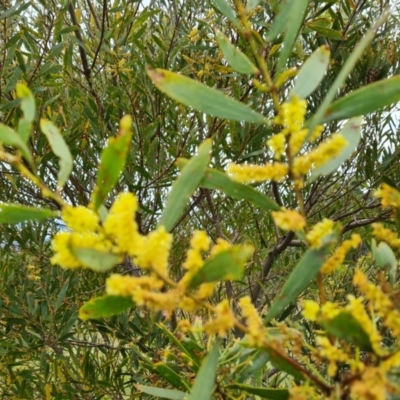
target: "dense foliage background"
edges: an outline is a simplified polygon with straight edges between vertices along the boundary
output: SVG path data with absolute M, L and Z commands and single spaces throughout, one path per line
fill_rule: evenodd
M 224 170 L 229 162 L 261 164 L 273 158 L 265 140 L 278 131 L 276 127 L 224 120 L 210 116 L 179 104 L 158 91 L 146 73 L 146 66 L 174 71 L 221 91 L 272 119 L 274 112 L 271 94 L 256 90 L 257 82 L 233 71 L 227 64 L 216 41 L 216 29 L 221 31 L 255 63 L 248 39 L 239 33 L 219 1 L 126 1 L 118 0 L 46 1 L 2 1 L 0 5 L 0 122 L 16 129 L 22 115 L 15 89 L 16 82 L 25 82 L 35 96 L 37 115 L 29 146 L 40 178 L 55 191 L 59 164 L 39 126 L 39 118 L 46 118 L 59 127 L 74 159 L 74 168 L 60 195 L 71 205 L 88 205 L 95 182 L 100 154 L 108 139 L 116 134 L 121 117 L 129 113 L 133 119 L 133 136 L 125 168 L 106 205 L 111 206 L 117 192 L 130 191 L 136 194 L 140 207 L 137 221 L 143 235 L 155 228 L 161 216 L 170 187 L 180 172 L 174 163 L 180 157 L 190 158 L 206 138 L 213 138 L 212 168 Z M 89 270 L 66 270 L 50 265 L 52 234 L 66 228 L 58 218 L 41 222 L 25 222 L 15 225 L 1 224 L 0 302 L 0 392 L 3 399 L 122 399 L 148 397 L 135 389 L 135 384 L 183 388 L 194 379 L 194 373 L 182 361 L 180 343 L 159 324 L 163 322 L 174 332 L 176 320 L 187 317 L 178 311 L 169 322 L 161 313 L 135 309 L 113 318 L 89 321 L 78 320 L 78 308 L 88 300 L 104 291 L 105 276 Z M 356 151 L 341 169 L 306 186 L 303 192 L 308 220 L 315 223 L 325 217 L 342 222 L 344 236 L 356 230 L 363 235 L 363 246 L 347 257 L 347 262 L 326 284 L 328 296 L 336 301 L 353 290 L 351 279 L 356 259 L 366 254 L 371 235 L 369 224 L 389 219 L 391 211 L 381 209 L 373 193 L 383 181 L 398 188 L 400 138 L 396 104 L 364 116 L 361 141 Z M 269 306 L 306 247 L 293 233 L 279 234 L 268 213 L 245 201 L 237 201 L 219 191 L 200 188 L 190 199 L 186 210 L 173 229 L 174 244 L 170 267 L 177 279 L 182 275 L 181 264 L 193 229 L 205 229 L 213 241 L 222 237 L 234 243 L 250 243 L 256 248 L 243 280 L 220 284 L 214 301 L 227 297 L 235 304 L 241 295 L 250 294 L 261 313 Z M 314 114 L 341 68 L 375 19 L 392 2 L 391 16 L 377 32 L 338 93 L 339 97 L 371 83 L 396 75 L 399 69 L 398 9 L 395 1 L 349 0 L 309 1 L 304 19 L 284 68 L 297 68 L 322 44 L 331 50 L 331 61 L 321 85 L 308 98 L 308 117 Z M 283 35 L 271 41 L 266 40 L 278 12 L 287 2 L 273 0 L 249 1 L 250 19 L 254 37 L 274 81 Z M 0 202 L 58 209 L 58 205 L 8 164 L 1 162 Z M 274 386 L 286 386 L 287 375 L 267 366 L 258 352 L 252 368 L 243 366 L 241 382 L 251 379 Z M 297 201 L 288 183 L 263 184 L 256 188 L 287 208 L 296 208 Z M 281 318 L 296 327 L 300 317 L 300 305 L 292 304 Z M 324 136 L 341 129 L 343 121 L 332 121 L 325 125 Z M 285 101 L 292 81 L 288 80 L 277 91 L 278 100 Z M 138 273 L 128 260 L 114 270 L 128 274 Z M 190 342 L 199 356 L 206 354 L 207 341 L 201 345 Z M 307 291 L 308 298 L 318 297 L 313 283 Z M 176 385 L 176 376 L 164 368 L 177 372 L 183 381 Z

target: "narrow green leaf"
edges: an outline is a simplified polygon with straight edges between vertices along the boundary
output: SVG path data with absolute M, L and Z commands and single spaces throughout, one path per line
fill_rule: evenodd
M 327 110 L 323 122 L 327 122 L 335 120 L 341 120 L 374 112 L 387 106 L 396 103 L 400 100 L 400 75 L 377 82 L 373 83 L 355 91 L 333 103 Z
M 232 22 L 235 26 L 239 28 L 240 26 L 239 20 L 238 20 L 234 11 L 230 5 L 226 0 L 213 0 L 212 2 L 216 8 Z
M 183 169 L 179 177 L 173 184 L 164 209 L 160 224 L 164 226 L 169 232 L 183 213 L 186 205 L 190 197 L 198 187 L 203 177 L 210 159 L 210 154 L 212 143 L 211 139 L 208 139 L 199 146 L 198 155 L 191 158 L 191 159 Z
M 229 65 L 236 71 L 243 74 L 254 74 L 258 73 L 258 69 L 247 56 L 234 46 L 229 40 L 223 33 L 218 31 L 217 34 L 217 38 L 218 44 L 224 55 Z
M 20 150 L 23 156 L 31 163 L 32 159 L 30 152 L 27 146 L 19 134 L 4 124 L 0 123 L 0 143 L 9 146 L 13 146 Z
M 325 244 L 322 248 L 316 250 L 312 249 L 307 250 L 288 278 L 279 294 L 275 299 L 266 317 L 268 321 L 274 318 L 278 315 L 294 300 L 295 300 L 302 291 L 307 288 L 308 284 L 314 279 L 322 266 L 329 251 L 329 244 Z
M 185 105 L 193 107 L 196 110 L 224 119 L 257 123 L 270 123 L 265 117 L 251 109 L 248 105 L 243 104 L 232 98 L 227 96 L 215 89 L 206 86 L 196 81 L 176 73 L 161 69 L 154 69 L 147 67 L 147 73 L 157 88 L 164 93 L 175 100 Z
M 219 354 L 220 341 L 218 338 L 210 352 L 204 360 L 198 373 L 191 391 L 188 400 L 210 400 L 213 392 L 218 364 Z
M 43 133 L 45 134 L 54 154 L 60 158 L 59 162 L 58 185 L 61 189 L 63 187 L 67 180 L 72 170 L 73 164 L 73 160 L 70 151 L 57 127 L 49 120 L 41 119 L 40 123 L 40 127 Z
M 8 204 L 0 203 L 0 224 L 17 224 L 24 221 L 31 220 L 42 220 L 53 217 L 57 216 L 57 213 L 53 211 L 48 209 L 31 207 L 23 206 L 15 204 Z
M 365 350 L 371 351 L 373 347 L 372 346 L 369 336 L 364 330 L 360 323 L 356 320 L 352 314 L 346 311 L 342 311 L 332 319 L 329 320 L 321 321 L 321 324 L 328 333 L 339 339 L 344 340 L 351 344 L 353 344 Z
M 308 23 L 306 26 L 325 37 L 330 39 L 337 40 L 346 40 L 346 37 L 343 36 L 342 33 L 336 30 L 318 24 Z
M 175 388 L 183 390 L 187 390 L 191 387 L 190 386 L 189 382 L 179 375 L 176 371 L 166 364 L 162 363 L 161 363 L 154 364 L 158 374 L 161 376 L 169 383 Z
M 121 121 L 119 132 L 117 136 L 109 139 L 107 147 L 102 152 L 96 180 L 96 186 L 92 194 L 92 201 L 96 210 L 103 204 L 108 194 L 113 188 L 117 182 L 121 172 L 124 168 L 132 136 L 132 120 L 130 116 L 125 116 Z
M 67 280 L 63 285 L 55 302 L 53 307 L 56 312 L 61 305 L 64 299 L 68 289 L 69 285 L 69 280 Z
M 77 247 L 71 246 L 71 250 L 75 257 L 83 264 L 88 268 L 94 271 L 99 272 L 104 272 L 110 269 L 121 261 L 121 256 L 114 254 L 100 251 L 90 248 Z
M 254 376 L 256 372 L 265 367 L 266 363 L 270 361 L 270 355 L 263 350 L 257 350 L 254 354 L 247 358 L 248 362 L 244 363 L 244 368 L 239 371 L 238 370 L 239 374 L 235 374 L 234 378 L 232 375 L 233 379 L 239 382 L 244 382 L 252 376 Z
M 310 177 L 309 181 L 311 182 L 318 178 L 321 175 L 325 176 L 335 171 L 339 168 L 342 163 L 349 159 L 349 158 L 356 149 L 361 138 L 361 129 L 362 117 L 356 117 L 349 120 L 340 132 L 344 137 L 348 143 L 337 156 L 329 161 L 324 165 L 320 167 L 313 171 Z
M 344 64 L 335 80 L 331 86 L 322 103 L 319 107 L 317 111 L 311 119 L 307 121 L 306 127 L 309 129 L 309 135 L 313 132 L 314 128 L 323 120 L 326 122 L 334 118 L 328 119 L 327 111 L 331 103 L 337 95 L 338 91 L 344 84 L 350 73 L 363 53 L 365 49 L 372 40 L 376 32 L 379 28 L 386 21 L 389 16 L 389 8 L 386 8 L 378 20 L 368 31 L 364 33 L 362 40 L 358 43 Z M 346 118 L 362 115 L 364 113 L 357 113 L 343 117 Z
M 241 384 L 231 384 L 226 386 L 227 389 L 234 389 L 243 391 L 247 393 L 252 394 L 264 398 L 272 400 L 289 400 L 289 393 L 288 389 L 278 389 L 268 388 L 254 387 L 249 385 Z
M 168 330 L 163 324 L 156 325 L 161 329 L 164 335 L 170 339 L 170 340 L 181 352 L 186 354 L 193 364 L 191 368 L 196 372 L 199 368 L 201 360 L 200 356 L 202 352 L 202 348 L 198 345 L 192 340 L 184 336 L 179 341 L 175 336 L 175 335 Z
M 24 114 L 24 119 L 31 123 L 32 122 L 34 121 L 35 115 L 35 100 L 30 90 L 25 84 L 21 83 L 17 83 L 16 88 L 16 92 L 18 97 L 22 99 L 21 108 Z
M 218 254 L 213 258 L 205 262 L 201 268 L 193 277 L 189 285 L 190 289 L 196 287 L 203 283 L 231 280 L 238 280 L 242 278 L 246 261 L 251 255 L 253 251 L 252 247 L 237 245 L 235 245 L 230 248 Z
M 120 314 L 125 311 L 133 307 L 134 303 L 131 297 L 116 296 L 106 295 L 107 296 L 93 298 L 87 302 L 80 308 L 79 313 L 79 318 L 82 320 L 96 319 L 110 317 Z
M 283 48 L 281 48 L 279 59 L 277 65 L 277 74 L 279 74 L 284 68 L 291 52 L 294 44 L 298 35 L 307 11 L 309 0 L 298 0 L 294 1 L 290 1 L 285 7 L 290 7 L 290 9 L 286 23 L 286 31 L 283 44 Z
M 318 87 L 324 76 L 330 60 L 330 51 L 326 46 L 322 46 L 314 52 L 311 55 L 303 65 L 300 70 L 296 78 L 294 86 L 290 93 L 291 95 L 295 95 L 302 99 L 307 97 Z
M 276 211 L 280 210 L 279 204 L 277 204 L 268 197 L 254 189 L 253 187 L 236 182 L 230 179 L 230 178 L 225 172 L 207 168 L 206 173 L 200 184 L 201 187 L 214 190 L 219 190 L 232 197 L 238 200 L 245 200 L 267 211 Z M 189 161 L 180 157 L 177 162 L 178 166 L 185 166 Z
M 187 393 L 181 391 L 154 387 L 142 385 L 135 385 L 136 389 L 140 391 L 149 395 L 165 399 L 178 400 L 184 400 L 184 399 L 187 394 Z
M 291 364 L 287 359 L 272 351 L 269 351 L 270 357 L 271 362 L 274 367 L 280 371 L 281 371 L 285 372 L 299 380 L 303 381 L 305 379 L 302 373 L 296 366 Z
M 289 0 L 283 0 L 279 6 L 279 10 L 277 14 L 274 18 L 273 23 L 267 36 L 267 40 L 271 42 L 277 38 L 285 29 L 287 25 L 290 14 L 293 1 Z
M 372 239 L 371 246 L 372 253 L 378 267 L 383 268 L 387 268 L 389 272 L 389 280 L 391 284 L 394 284 L 396 275 L 397 267 L 397 261 L 396 257 L 393 252 L 393 251 L 385 242 L 381 242 L 377 246 L 375 239 Z
M 260 4 L 261 0 L 248 0 L 246 8 L 247 8 L 248 12 L 250 12 L 254 9 Z

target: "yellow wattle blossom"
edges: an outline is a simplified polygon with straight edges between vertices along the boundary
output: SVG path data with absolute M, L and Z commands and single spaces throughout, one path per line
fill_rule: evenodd
M 334 226 L 334 222 L 331 220 L 325 218 L 320 222 L 313 226 L 311 230 L 307 233 L 306 238 L 308 243 L 311 248 L 317 249 L 323 246 L 323 238 L 332 233 Z
M 350 391 L 351 395 L 351 399 L 360 400 L 368 399 L 369 400 L 386 400 L 388 397 L 390 386 L 388 379 L 384 370 L 378 367 L 366 367 L 362 373 L 360 380 L 357 380 L 351 384 Z
M 230 307 L 227 298 L 221 302 L 215 307 L 215 318 L 211 320 L 204 325 L 204 331 L 209 334 L 213 335 L 218 334 L 218 336 L 223 337 L 227 334 L 228 331 L 234 327 L 235 319 L 234 315 Z
M 150 268 L 154 271 L 163 276 L 167 275 L 169 253 L 172 245 L 172 235 L 167 232 L 163 226 L 159 226 L 155 231 L 153 231 L 146 236 L 142 238 L 141 244 L 141 248 L 135 249 L 134 253 L 135 255 L 134 260 L 137 265 L 142 268 Z
M 231 243 L 224 239 L 220 238 L 218 238 L 215 245 L 213 246 L 212 247 L 210 253 L 210 258 L 211 258 L 215 257 L 218 254 L 226 250 L 227 250 L 233 246 Z
M 316 168 L 320 167 L 337 156 L 343 149 L 348 143 L 341 133 L 337 133 L 332 135 L 332 136 L 310 152 L 301 156 L 295 158 L 293 164 L 293 173 L 297 176 L 306 175 L 312 168 Z
M 275 117 L 274 122 L 284 127 L 288 131 L 292 133 L 298 132 L 302 128 L 304 121 L 306 113 L 307 104 L 305 100 L 300 100 L 297 96 L 293 96 L 290 101 L 282 104 L 277 117 Z
M 117 274 L 112 274 L 106 281 L 106 290 L 107 294 L 111 295 L 126 296 L 132 297 L 135 291 L 139 288 L 149 290 L 159 290 L 164 286 L 163 282 L 153 275 L 148 276 L 136 277 Z
M 265 339 L 266 334 L 263 322 L 257 310 L 253 304 L 249 296 L 245 296 L 239 300 L 239 305 L 241 309 L 243 318 L 246 320 L 246 324 L 249 330 L 246 336 L 248 342 L 250 346 L 258 347 L 262 347 Z
M 284 153 L 285 151 L 286 142 L 286 138 L 284 134 L 283 133 L 279 133 L 275 135 L 274 135 L 267 141 L 267 145 L 273 149 L 274 153 L 274 158 L 275 160 L 279 160 Z
M 97 230 L 99 226 L 99 218 L 97 214 L 91 210 L 85 207 L 81 206 L 72 207 L 67 205 L 63 207 L 61 215 L 63 220 L 66 224 L 68 228 L 77 232 L 85 232 L 89 231 L 93 232 Z
M 371 225 L 373 229 L 373 235 L 379 239 L 387 243 L 392 247 L 399 248 L 400 250 L 400 239 L 398 235 L 396 233 L 389 229 L 384 227 L 382 224 L 378 223 L 374 223 Z
M 328 365 L 328 375 L 332 377 L 336 374 L 338 367 L 337 363 L 343 363 L 348 361 L 349 357 L 347 353 L 341 349 L 336 345 L 332 344 L 328 338 L 324 336 L 316 336 L 316 343 L 320 348 L 318 354 L 328 360 L 329 364 Z
M 304 385 L 298 386 L 292 386 L 289 390 L 289 400 L 326 400 L 326 396 L 318 394 L 315 388 L 307 384 Z
M 303 305 L 303 309 L 302 313 L 305 318 L 311 321 L 317 321 L 317 318 L 320 311 L 320 309 L 319 305 L 315 301 L 309 300 L 305 300 L 302 305 Z
M 74 255 L 72 251 L 73 247 L 79 247 L 97 250 L 98 251 L 107 253 L 112 251 L 114 246 L 112 242 L 102 235 L 99 235 L 93 232 L 58 232 L 54 237 L 52 241 L 52 247 L 55 254 L 50 260 L 52 265 L 56 264 L 63 268 L 70 268 L 89 267 L 78 260 Z
M 368 281 L 366 275 L 359 269 L 357 269 L 353 278 L 353 284 L 359 287 L 369 301 L 368 306 L 372 310 L 381 318 L 385 326 L 391 330 L 394 337 L 400 337 L 400 313 L 389 297 L 384 293 L 380 287 Z
M 362 327 L 364 331 L 368 336 L 371 343 L 373 349 L 375 353 L 379 355 L 382 351 L 380 345 L 382 338 L 377 329 L 376 326 L 367 313 L 363 304 L 364 299 L 361 297 L 357 298 L 352 295 L 347 295 L 348 303 L 344 309 L 352 314 L 352 315 Z
M 400 191 L 392 187 L 385 183 L 382 183 L 381 188 L 376 191 L 375 193 L 375 197 L 380 198 L 382 207 L 389 207 L 400 208 Z
M 135 254 L 137 248 L 142 248 L 142 242 L 135 219 L 135 215 L 138 207 L 136 197 L 131 193 L 121 193 L 114 202 L 104 223 L 104 232 L 114 241 L 121 253 L 127 253 L 131 256 Z
M 215 282 L 210 282 L 208 283 L 204 283 L 200 285 L 197 292 L 196 293 L 196 298 L 203 300 L 211 296 L 215 290 L 216 284 Z
M 262 166 L 246 164 L 237 165 L 232 163 L 229 165 L 227 171 L 233 180 L 243 183 L 261 182 L 269 180 L 278 181 L 278 182 L 284 180 L 289 171 L 287 165 L 283 163 L 275 162 L 276 163 L 262 165 Z
M 301 129 L 301 130 L 295 133 L 290 135 L 289 145 L 290 149 L 290 152 L 292 156 L 296 156 L 298 154 L 302 147 L 308 134 L 309 130 L 307 129 Z M 319 124 L 314 130 L 310 136 L 309 141 L 309 142 L 313 142 L 320 137 L 321 134 L 323 130 L 323 126 Z
M 356 234 L 352 234 L 351 239 L 343 241 L 343 242 L 327 260 L 326 260 L 321 269 L 321 273 L 325 275 L 332 273 L 336 268 L 342 264 L 347 254 L 350 249 L 356 249 L 361 243 L 361 239 L 360 235 Z
M 272 212 L 272 216 L 277 226 L 282 229 L 288 231 L 296 231 L 304 229 L 306 225 L 306 221 L 304 217 L 299 213 L 297 211 L 293 210 L 282 209 L 282 211 Z

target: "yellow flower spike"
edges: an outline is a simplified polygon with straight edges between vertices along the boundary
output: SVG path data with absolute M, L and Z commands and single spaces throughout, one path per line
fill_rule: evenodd
M 381 184 L 381 188 L 376 191 L 374 195 L 381 200 L 381 203 L 382 207 L 389 207 L 400 208 L 400 191 L 392 187 L 385 183 Z
M 249 296 L 245 296 L 239 300 L 239 305 L 242 311 L 242 315 L 245 319 L 249 332 L 247 335 L 247 340 L 251 346 L 260 347 L 264 344 L 265 334 L 264 325 L 262 320 L 257 310 L 254 306 Z
M 97 230 L 99 226 L 99 218 L 97 214 L 93 211 L 85 207 L 81 206 L 74 207 L 70 206 L 64 206 L 61 215 L 64 222 L 66 223 L 67 227 L 77 232 L 82 232 L 91 231 L 93 232 Z
M 299 131 L 303 125 L 306 113 L 307 104 L 305 100 L 300 100 L 297 96 L 293 96 L 290 101 L 282 104 L 279 114 L 275 119 L 274 122 L 288 129 L 290 133 L 294 133 Z
M 383 321 L 384 325 L 392 331 L 393 336 L 397 337 L 400 336 L 400 313 L 395 306 L 389 297 L 384 293 L 380 287 L 368 281 L 366 275 L 359 269 L 357 269 L 353 278 L 353 284 L 359 287 L 369 301 L 369 308 L 375 312 Z
M 295 231 L 302 230 L 306 225 L 306 220 L 301 214 L 294 210 L 284 209 L 281 211 L 272 212 L 272 216 L 277 226 L 282 229 L 288 231 Z
M 273 136 L 267 141 L 267 145 L 273 149 L 274 153 L 274 158 L 275 160 L 279 160 L 284 153 L 285 152 L 286 140 L 285 134 L 281 132 L 281 133 L 277 134 Z
M 227 334 L 228 331 L 234 327 L 235 319 L 234 315 L 230 307 L 227 298 L 221 302 L 215 307 L 215 318 L 204 325 L 204 331 L 209 334 L 218 334 L 218 336 L 223 337 Z
M 128 253 L 130 256 L 134 255 L 137 249 L 142 247 L 141 235 L 139 234 L 137 225 L 135 221 L 135 215 L 138 207 L 136 197 L 131 193 L 121 193 L 117 198 L 112 206 L 103 226 L 106 234 L 108 236 L 114 241 L 121 253 Z
M 113 248 L 113 244 L 109 240 L 102 236 L 92 232 L 58 232 L 54 237 L 51 243 L 55 254 L 50 261 L 53 265 L 57 264 L 63 268 L 72 268 L 85 267 L 72 253 L 70 249 L 72 247 L 83 247 L 105 252 L 111 252 Z
M 169 253 L 172 245 L 172 235 L 167 232 L 163 226 L 161 226 L 142 239 L 141 247 L 134 250 L 136 264 L 142 268 L 151 268 L 153 271 L 162 276 L 166 276 L 167 274 Z
M 335 251 L 332 256 L 331 256 L 326 260 L 321 269 L 321 273 L 325 275 L 332 273 L 338 267 L 342 264 L 349 250 L 353 248 L 354 249 L 358 247 L 361 242 L 361 237 L 357 234 L 353 234 L 350 240 L 345 240 Z
M 323 238 L 333 232 L 334 225 L 333 221 L 325 218 L 320 222 L 313 226 L 311 230 L 307 233 L 306 238 L 308 243 L 311 248 L 316 249 L 322 247 L 323 243 Z
M 392 247 L 399 248 L 400 250 L 400 239 L 397 233 L 396 233 L 389 229 L 384 227 L 382 224 L 378 223 L 374 223 L 371 225 L 373 229 L 373 235 L 377 238 L 387 243 Z
M 344 351 L 332 344 L 328 338 L 324 336 L 316 336 L 316 342 L 319 347 L 319 354 L 323 357 L 329 361 L 328 370 L 328 374 L 332 377 L 336 375 L 337 369 L 337 363 L 342 363 L 348 361 L 348 355 Z
M 364 307 L 363 303 L 364 299 L 361 297 L 357 298 L 352 295 L 347 295 L 348 303 L 345 308 L 346 311 L 350 312 L 357 321 L 361 326 L 366 334 L 368 335 L 373 349 L 376 354 L 380 355 L 382 352 L 380 345 L 382 338 L 377 329 L 375 325 L 371 319 L 368 315 Z
M 214 257 L 218 254 L 232 247 L 232 244 L 225 240 L 221 238 L 219 238 L 218 237 L 217 242 L 211 249 L 210 254 L 210 258 Z
M 287 165 L 283 163 L 276 162 L 271 164 L 266 164 L 262 166 L 243 164 L 242 165 L 230 164 L 227 171 L 233 180 L 243 183 L 261 182 L 269 180 L 280 181 L 284 180 L 289 171 Z
M 211 282 L 209 283 L 204 283 L 200 285 L 196 294 L 196 298 L 203 300 L 211 296 L 213 293 L 215 289 L 216 284 L 215 282 Z
M 293 165 L 293 173 L 297 176 L 304 175 L 308 173 L 312 167 L 319 168 L 338 155 L 342 150 L 348 143 L 341 133 L 334 134 L 328 139 L 322 143 L 316 148 L 309 153 L 295 158 Z
M 305 300 L 303 303 L 303 309 L 302 313 L 305 318 L 311 321 L 316 321 L 319 313 L 320 312 L 320 308 L 318 304 L 314 301 L 310 300 Z

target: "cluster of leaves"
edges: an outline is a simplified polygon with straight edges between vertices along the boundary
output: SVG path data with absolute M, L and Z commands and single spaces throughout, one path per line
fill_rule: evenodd
M 292 232 L 281 233 L 271 217 L 271 211 L 301 206 L 289 181 L 256 184 L 253 188 L 233 181 L 223 172 L 230 162 L 264 164 L 274 157 L 266 142 L 279 129 L 272 123 L 277 107 L 293 94 L 307 99 L 307 127 L 325 123 L 322 139 L 343 128 L 345 119 L 364 115 L 363 129 L 348 129 L 349 150 L 327 169 L 307 180 L 302 192 L 306 217 L 312 225 L 325 217 L 341 223 L 343 237 L 356 230 L 363 235 L 364 243 L 324 284 L 324 296 L 342 305 L 346 293 L 356 293 L 351 281 L 355 265 L 369 269 L 370 279 L 387 286 L 386 275 L 390 277 L 390 294 L 397 299 L 397 264 L 391 249 L 384 246 L 373 246 L 374 259 L 366 256 L 371 237 L 370 223 L 389 220 L 393 211 L 381 208 L 372 193 L 384 182 L 395 188 L 400 179 L 398 164 L 399 137 L 395 112 L 399 89 L 396 31 L 398 11 L 393 7 L 390 18 L 383 2 L 342 0 L 334 1 L 229 1 L 225 0 L 178 2 L 149 1 L 51 2 L 44 0 L 36 2 L 3 1 L 0 6 L 1 34 L 0 119 L 1 197 L 0 392 L 3 398 L 155 398 L 183 399 L 188 392 L 191 399 L 254 397 L 287 399 L 290 388 L 309 378 L 327 396 L 331 387 L 345 388 L 338 398 L 347 396 L 344 370 L 331 383 L 324 370 L 305 349 L 301 364 L 262 349 L 250 348 L 237 341 L 243 332 L 234 328 L 225 341 L 212 343 L 208 335 L 176 332 L 176 321 L 193 317 L 178 309 L 168 321 L 161 312 L 133 308 L 131 299 L 103 297 L 87 301 L 103 292 L 105 277 L 90 270 L 68 271 L 49 265 L 52 254 L 50 242 L 55 233 L 67 229 L 58 214 L 65 204 L 88 206 L 92 201 L 103 217 L 119 192 L 130 191 L 137 195 L 140 211 L 135 218 L 141 233 L 146 234 L 160 224 L 175 235 L 170 259 L 170 276 L 179 280 L 182 275 L 181 267 L 193 230 L 204 229 L 215 243 L 219 237 L 234 243 L 250 243 L 255 249 L 251 262 L 231 280 L 224 280 L 209 301 L 214 304 L 227 297 L 236 311 L 239 297 L 249 294 L 262 315 L 269 330 L 284 347 L 285 339 L 274 318 L 313 344 L 318 326 L 302 318 L 298 296 L 317 298 L 321 293 L 321 282 L 313 283 L 327 250 L 306 250 L 303 238 Z M 116 258 L 105 259 L 94 253 L 80 255 L 96 271 L 111 268 L 123 274 L 137 275 L 137 268 L 128 257 L 115 267 Z M 202 279 L 217 280 L 227 276 L 226 260 L 203 271 Z M 133 133 L 116 135 L 119 122 L 126 113 L 133 117 Z M 213 138 L 212 150 L 193 156 L 206 138 Z M 205 309 L 192 321 L 199 329 L 209 316 Z M 387 331 L 384 346 L 395 346 L 395 340 Z M 338 337 L 336 326 L 325 327 L 331 336 Z M 352 336 L 352 344 L 360 345 L 362 334 Z M 368 358 L 367 346 L 361 346 L 361 357 Z M 342 325 L 357 330 L 347 319 Z M 391 371 L 391 378 L 396 382 L 396 371 Z M 300 70 L 294 84 L 291 78 Z

